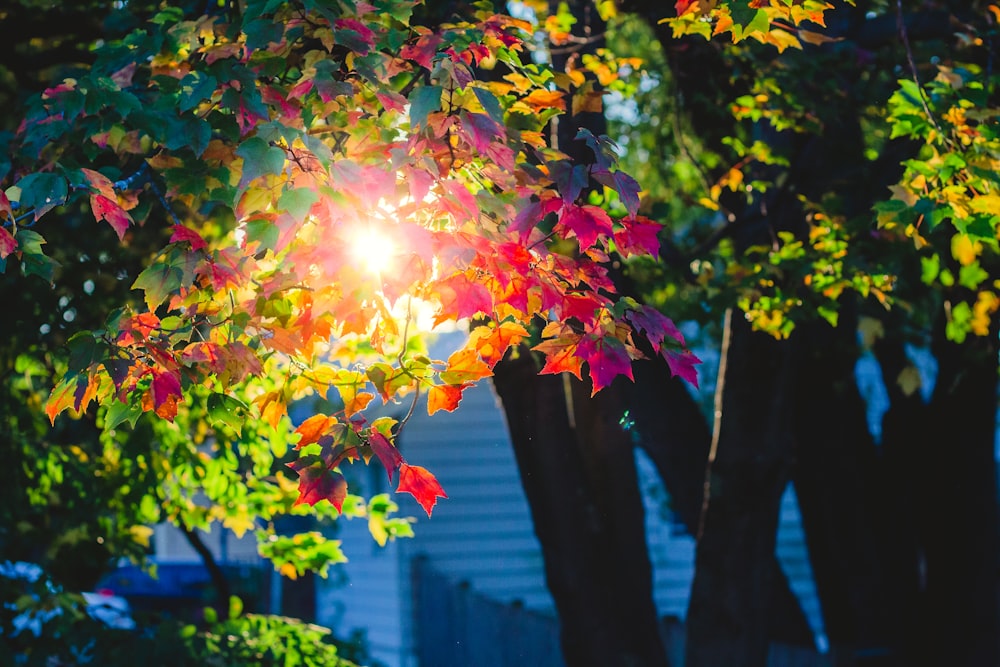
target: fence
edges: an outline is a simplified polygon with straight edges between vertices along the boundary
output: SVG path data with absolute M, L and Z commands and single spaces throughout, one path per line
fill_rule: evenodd
M 503 603 L 489 598 L 473 590 L 467 582 L 455 582 L 433 568 L 428 559 L 418 558 L 413 561 L 414 612 L 417 664 L 421 667 L 520 667 L 526 666 L 565 667 L 559 646 L 559 626 L 556 618 L 524 607 L 517 603 Z M 829 657 L 817 654 L 813 649 L 772 644 L 767 663 L 768 667 L 830 667 Z M 678 618 L 663 619 L 661 631 L 670 664 L 675 666 L 684 665 L 684 629 Z
M 504 603 L 490 599 L 475 591 L 465 582 L 456 583 L 434 569 L 426 558 L 414 559 L 413 572 L 414 606 L 418 664 L 424 667 L 523 667 L 527 665 L 543 665 L 547 667 L 565 667 L 558 641 L 558 623 L 555 618 L 523 607 L 518 603 Z

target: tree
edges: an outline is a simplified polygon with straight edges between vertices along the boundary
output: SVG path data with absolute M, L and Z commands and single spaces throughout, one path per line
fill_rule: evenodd
M 8 273 L 50 282 L 63 278 L 54 255 L 80 253 L 62 242 L 60 223 L 70 218 L 133 249 L 166 242 L 161 251 L 143 250 L 144 269 L 125 276 L 142 301 L 129 303 L 66 339 L 68 357 L 44 409 L 52 423 L 64 410 L 101 428 L 99 449 L 106 463 L 138 483 L 127 487 L 145 522 L 164 517 L 191 531 L 217 521 L 238 532 L 257 529 L 262 551 L 287 575 L 324 567 L 342 557 L 336 544 L 316 534 L 293 540 L 277 536 L 272 522 L 283 513 L 366 516 L 377 541 L 409 534 L 407 521 L 387 518 L 392 502 L 350 496 L 337 466 L 343 460 L 375 458 L 430 512 L 443 491 L 429 471 L 405 461 L 392 442 L 402 424 L 388 418 L 366 423 L 360 413 L 378 393 L 385 402 L 427 393 L 429 411 L 454 409 L 468 384 L 487 376 L 510 346 L 530 336 L 526 326 L 539 313 L 551 319 L 538 338 L 551 372 L 588 370 L 595 391 L 631 369 L 632 332 L 669 321 L 633 300 L 615 298 L 603 264 L 611 242 L 627 255 L 655 252 L 657 225 L 636 215 L 637 185 L 616 169 L 613 154 L 601 149 L 600 177 L 617 183 L 628 209 L 620 220 L 580 198 L 582 169 L 545 145 L 541 130 L 565 103 L 553 84 L 568 85 L 548 69 L 520 59 L 528 24 L 484 10 L 433 31 L 418 24 L 409 2 L 350 5 L 309 1 L 224 3 L 216 10 L 174 7 L 153 12 L 145 24 L 95 46 L 92 59 L 30 101 L 11 146 L 10 184 L 0 201 L 0 256 Z M 430 360 L 423 351 L 418 321 L 424 309 L 435 324 L 481 315 L 490 320 L 447 360 Z M 292 432 L 286 413 L 290 400 L 329 393 L 332 401 Z M 667 328 L 660 352 L 672 362 L 686 354 Z M 505 79 L 483 82 L 476 72 L 502 66 Z M 274 469 L 292 444 L 298 452 L 285 471 Z M 57 253 L 45 252 L 45 240 L 60 243 Z

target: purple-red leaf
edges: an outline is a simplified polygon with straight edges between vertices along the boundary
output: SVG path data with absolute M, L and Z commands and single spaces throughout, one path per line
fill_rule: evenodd
M 659 353 L 665 337 L 669 337 L 682 347 L 685 343 L 685 339 L 673 321 L 648 304 L 643 304 L 639 310 L 629 311 L 626 316 L 636 330 L 645 334 L 655 352 Z
M 670 369 L 673 374 L 682 378 L 698 388 L 698 379 L 696 365 L 702 362 L 696 355 L 687 350 L 680 352 L 664 349 L 661 354 L 667 362 Z
M 382 434 L 372 429 L 372 433 L 369 437 L 369 443 L 373 451 L 386 470 L 388 475 L 389 482 L 392 482 L 394 473 L 399 466 L 404 463 L 404 459 L 395 446 Z
M 606 212 L 597 206 L 587 205 L 582 206 L 572 205 L 565 205 L 560 213 L 559 223 L 569 231 L 574 233 L 578 240 L 581 250 L 587 249 L 594 244 L 600 235 L 609 236 L 613 235 L 613 226 L 612 221 Z
M 631 359 L 623 342 L 612 336 L 599 336 L 591 334 L 583 337 L 577 349 L 577 354 L 587 362 L 592 383 L 592 395 L 611 384 L 614 379 L 621 374 L 633 380 Z

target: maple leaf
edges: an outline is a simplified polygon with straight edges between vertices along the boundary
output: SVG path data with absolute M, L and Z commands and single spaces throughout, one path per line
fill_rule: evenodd
M 67 409 L 73 407 L 77 404 L 77 393 L 81 382 L 86 383 L 86 378 L 78 375 L 74 375 L 65 377 L 57 383 L 50 393 L 45 405 L 45 413 L 50 418 L 50 423 L 54 425 L 55 418 L 62 412 Z
M 400 50 L 400 57 L 413 61 L 427 69 L 432 69 L 432 61 L 437 52 L 437 47 L 445 40 L 442 36 L 436 33 L 428 33 L 423 35 L 417 40 L 416 44 L 406 45 Z
M 391 484 L 395 471 L 405 462 L 399 451 L 383 434 L 373 430 L 369 436 L 369 444 L 377 457 L 387 472 L 388 478 Z
M 497 325 L 476 327 L 470 334 L 469 347 L 476 350 L 482 360 L 492 369 L 499 362 L 509 348 L 529 336 L 529 332 L 522 324 L 512 321 L 505 321 Z
M 534 89 L 523 101 L 531 107 L 533 111 L 537 112 L 552 108 L 563 110 L 567 109 L 563 93 L 559 91 L 552 91 L 541 89 Z
M 611 236 L 613 232 L 613 224 L 607 213 L 602 209 L 596 206 L 590 205 L 579 206 L 571 204 L 563 207 L 559 216 L 559 223 L 574 234 L 578 240 L 581 250 L 588 248 L 593 245 L 600 235 Z
M 637 331 L 643 332 L 655 351 L 659 353 L 665 337 L 669 337 L 681 346 L 685 346 L 685 340 L 683 335 L 672 321 L 653 307 L 644 303 L 638 310 L 631 310 L 626 313 L 626 317 Z
M 542 374 L 556 374 L 564 372 L 573 373 L 578 379 L 582 379 L 582 360 L 576 353 L 579 342 L 579 336 L 562 336 L 552 339 L 546 340 L 531 349 L 545 354 L 545 361 L 543 367 L 538 373 Z
M 181 399 L 181 388 L 179 372 L 155 372 L 150 390 L 153 403 L 153 408 L 157 415 L 172 422 L 177 413 L 177 404 Z
M 622 221 L 623 228 L 614 232 L 614 238 L 617 249 L 623 256 L 644 255 L 658 256 L 660 248 L 659 233 L 662 229 L 662 225 L 648 218 L 641 216 L 637 216 Z
M 469 382 L 473 382 L 492 375 L 492 369 L 480 359 L 476 350 L 466 348 L 455 352 L 449 357 L 446 369 L 439 374 L 441 381 L 450 385 L 459 385 Z
M 299 495 L 292 506 L 307 504 L 314 507 L 319 501 L 327 500 L 340 512 L 347 494 L 347 483 L 343 475 L 330 469 L 315 456 L 309 456 L 292 462 L 286 465 L 298 473 L 298 487 Z
M 124 239 L 124 235 L 128 228 L 133 222 L 132 218 L 126 211 L 121 208 L 116 199 L 110 198 L 102 194 L 95 194 L 91 196 L 91 207 L 96 220 L 97 221 L 105 220 L 109 223 L 116 233 L 120 241 Z
M 471 382 L 459 385 L 432 385 L 428 391 L 427 408 L 428 415 L 432 415 L 441 410 L 449 412 L 454 411 L 458 406 L 462 398 L 464 390 L 471 385 Z
M 615 191 L 619 196 L 628 213 L 632 218 L 637 215 L 640 204 L 639 194 L 642 188 L 635 179 L 626 173 L 619 171 L 611 172 L 607 170 L 595 170 L 590 174 L 595 180 Z
M 463 272 L 438 281 L 433 286 L 441 306 L 435 316 L 434 326 L 448 320 L 469 318 L 481 313 L 490 313 L 493 309 L 493 302 L 492 295 L 482 284 L 471 279 Z
M 425 468 L 402 463 L 399 469 L 399 482 L 396 491 L 411 493 L 430 518 L 438 497 L 443 498 L 448 497 L 435 477 Z
M 203 237 L 197 232 L 182 225 L 176 224 L 173 227 L 173 232 L 169 240 L 170 243 L 183 242 L 187 242 L 191 244 L 191 249 L 196 251 L 206 248 L 207 244 Z
M 696 365 L 702 363 L 698 357 L 689 351 L 678 352 L 673 350 L 664 349 L 661 355 L 665 358 L 672 373 L 688 381 L 696 388 L 699 386 Z
M 14 237 L 6 228 L 0 227 L 0 260 L 4 259 L 14 252 L 18 246 L 17 240 Z
M 334 417 L 321 414 L 316 414 L 307 419 L 295 429 L 295 433 L 300 436 L 299 441 L 295 444 L 296 449 L 300 449 L 310 444 L 318 442 L 330 429 L 334 425 L 339 421 Z
M 589 334 L 582 338 L 576 353 L 588 364 L 589 372 L 592 382 L 592 396 L 602 389 L 610 385 L 615 378 L 621 374 L 633 380 L 631 359 L 624 343 L 613 336 L 605 336 Z

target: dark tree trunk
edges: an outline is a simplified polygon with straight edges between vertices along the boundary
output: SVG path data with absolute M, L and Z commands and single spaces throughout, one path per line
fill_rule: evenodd
M 703 501 L 705 473 L 712 436 L 708 425 L 698 405 L 684 381 L 672 376 L 664 360 L 638 361 L 634 366 L 635 383 L 625 385 L 626 400 L 635 425 L 636 441 L 654 464 L 669 493 L 673 510 L 692 536 L 696 534 Z M 790 645 L 814 647 L 813 632 L 776 557 L 772 556 L 768 576 L 772 586 L 769 595 L 768 637 L 772 641 Z
M 938 330 L 933 350 L 938 362 L 938 374 L 929 409 L 929 421 L 923 446 L 918 449 L 920 458 L 915 464 L 921 484 L 918 508 L 921 586 L 915 637 L 910 665 L 951 665 L 957 667 L 1000 664 L 997 598 L 998 586 L 998 519 L 995 450 L 997 398 L 997 332 L 994 327 L 986 337 L 970 337 L 960 345 L 944 340 L 943 331 Z
M 785 424 L 789 399 L 788 392 L 791 373 L 790 343 L 781 343 L 763 333 L 753 332 L 741 314 L 727 315 L 716 403 L 716 424 L 706 481 L 706 497 L 699 529 L 695 574 L 687 620 L 688 632 L 686 664 L 691 667 L 740 666 L 756 667 L 766 664 L 768 645 L 769 592 L 773 584 L 773 563 L 780 501 L 789 478 L 793 447 Z
M 867 422 L 866 407 L 861 397 L 853 371 L 857 357 L 856 324 L 850 303 L 842 306 L 840 326 L 833 328 L 822 322 L 802 325 L 797 333 L 801 335 L 797 349 L 793 415 L 793 425 L 797 446 L 794 479 L 826 632 L 830 641 L 835 665 L 885 664 L 899 627 L 898 608 L 890 601 L 894 590 L 890 547 L 894 542 L 886 504 L 892 494 L 885 489 L 887 482 Z
M 662 666 L 668 663 L 660 639 L 655 606 L 652 597 L 652 571 L 646 547 L 644 513 L 630 440 L 619 424 L 624 411 L 617 383 L 591 399 L 588 386 L 575 380 L 566 383 L 563 376 L 538 376 L 535 359 L 524 349 L 518 357 L 506 359 L 495 368 L 494 384 L 502 400 L 522 480 L 545 561 L 547 583 L 555 601 L 561 624 L 561 642 L 567 666 L 622 665 Z

